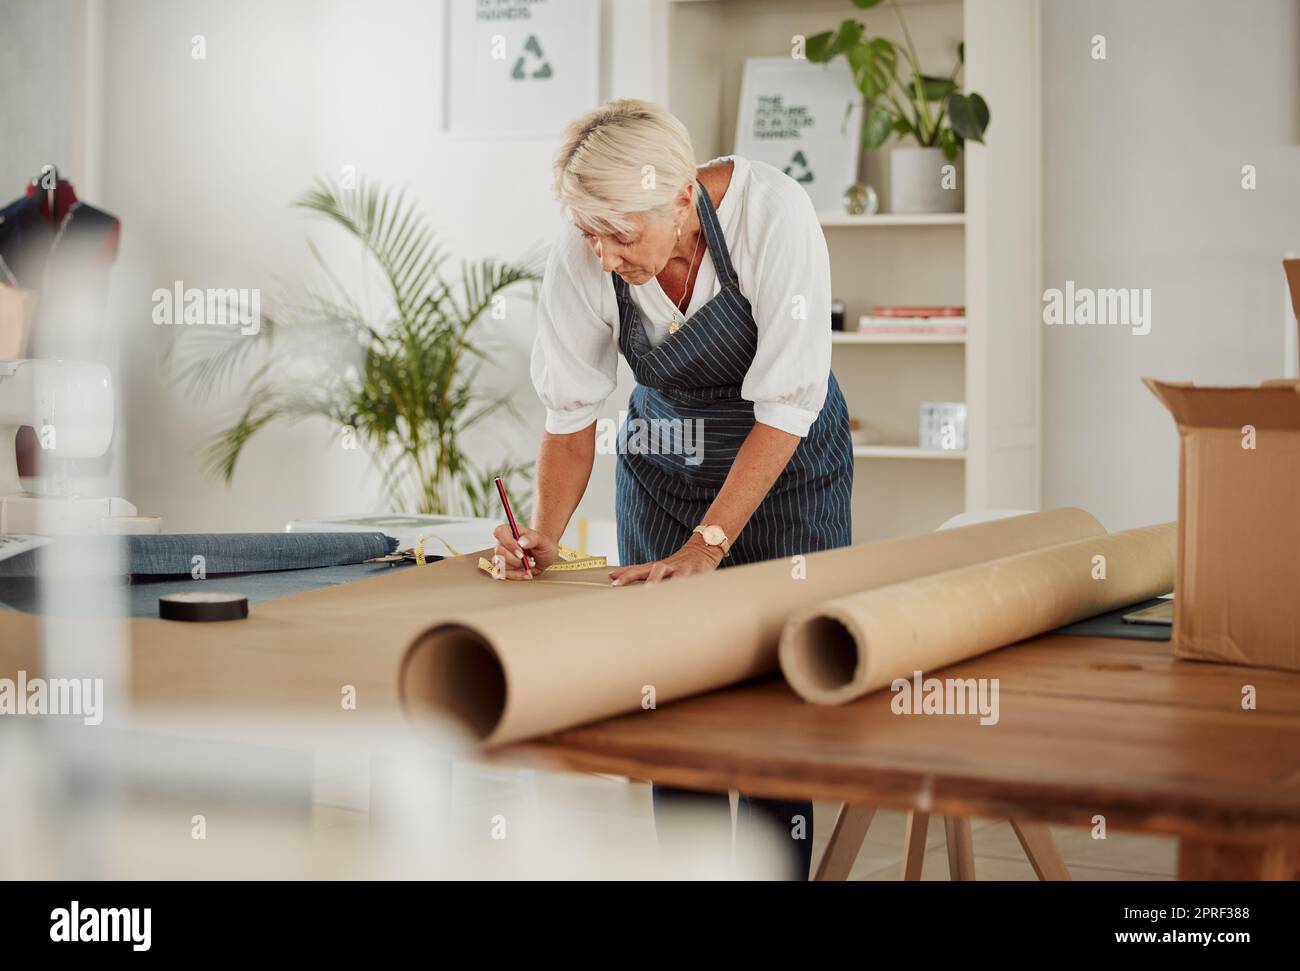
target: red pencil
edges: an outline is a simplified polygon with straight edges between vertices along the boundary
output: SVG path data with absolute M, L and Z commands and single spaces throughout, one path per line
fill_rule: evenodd
M 502 478 L 497 476 L 494 481 L 504 507 L 513 536 L 518 541 L 521 535 L 505 490 Z M 524 558 L 525 564 L 530 571 L 534 568 L 534 560 L 525 553 Z

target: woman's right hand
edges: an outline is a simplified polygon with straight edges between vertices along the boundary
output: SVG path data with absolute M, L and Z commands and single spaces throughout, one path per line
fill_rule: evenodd
M 509 524 L 502 524 L 495 528 L 493 535 L 497 542 L 492 557 L 496 575 L 506 579 L 530 579 L 560 559 L 557 544 L 544 535 L 531 528 L 522 528 L 520 539 L 516 542 Z M 525 552 L 532 562 L 532 570 L 526 566 L 523 558 Z

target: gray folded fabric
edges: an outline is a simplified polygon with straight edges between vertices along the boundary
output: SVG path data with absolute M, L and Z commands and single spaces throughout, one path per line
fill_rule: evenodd
M 85 564 L 84 575 L 106 572 L 134 577 L 191 576 L 199 563 L 205 576 L 315 568 L 353 564 L 395 551 L 397 540 L 380 532 L 306 532 L 302 533 L 256 533 L 172 534 L 74 537 L 58 539 L 52 544 L 0 561 L 0 577 L 34 577 L 50 573 L 56 566 L 59 574 L 82 573 L 77 564 Z M 105 571 L 95 564 L 118 563 L 121 569 Z

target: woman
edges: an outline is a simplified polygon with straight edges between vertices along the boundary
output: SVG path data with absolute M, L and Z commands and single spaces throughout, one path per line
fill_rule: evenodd
M 799 184 L 770 165 L 737 157 L 719 158 L 697 168 L 689 135 L 679 120 L 652 102 L 620 99 L 571 123 L 554 161 L 556 193 L 572 219 L 553 246 L 541 289 L 531 377 L 548 414 L 539 452 L 534 522 L 517 543 L 505 524 L 495 534 L 508 579 L 527 579 L 558 559 L 556 545 L 586 489 L 593 464 L 596 416 L 616 384 L 617 355 L 622 352 L 637 381 L 620 434 L 616 503 L 620 567 L 610 572 L 614 583 L 659 582 L 736 565 L 849 545 L 853 463 L 847 409 L 830 367 L 830 269 L 825 240 L 810 200 Z M 741 798 L 741 825 L 767 818 L 790 844 L 791 875 L 807 878 L 812 839 L 812 804 Z M 654 787 L 654 805 L 661 842 L 668 842 L 683 805 L 706 806 L 729 834 L 728 797 Z M 646 427 L 662 431 L 656 446 L 646 447 Z

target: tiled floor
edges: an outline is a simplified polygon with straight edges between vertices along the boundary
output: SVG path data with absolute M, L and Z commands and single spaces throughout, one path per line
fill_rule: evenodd
M 450 784 L 449 813 L 437 826 L 454 856 L 452 868 L 438 873 L 480 879 L 499 877 L 616 878 L 671 877 L 658 854 L 648 785 L 595 775 L 514 771 L 455 762 L 438 773 Z M 1053 827 L 1053 834 L 1074 880 L 1170 880 L 1176 873 L 1176 847 L 1173 839 L 1112 833 L 1105 839 L 1093 839 L 1088 830 Z M 370 783 L 368 766 L 321 765 L 318 770 L 313 822 L 316 838 L 326 843 L 355 841 L 374 832 L 367 813 Z M 977 819 L 971 820 L 978 880 L 1036 880 L 1008 822 Z M 875 817 L 851 873 L 850 880 L 898 880 L 905 814 L 884 810 Z M 949 877 L 942 819 L 931 817 L 922 879 L 945 880 Z M 815 806 L 814 866 L 825 848 L 839 806 L 819 803 Z M 686 863 L 690 876 L 718 875 L 693 858 Z

